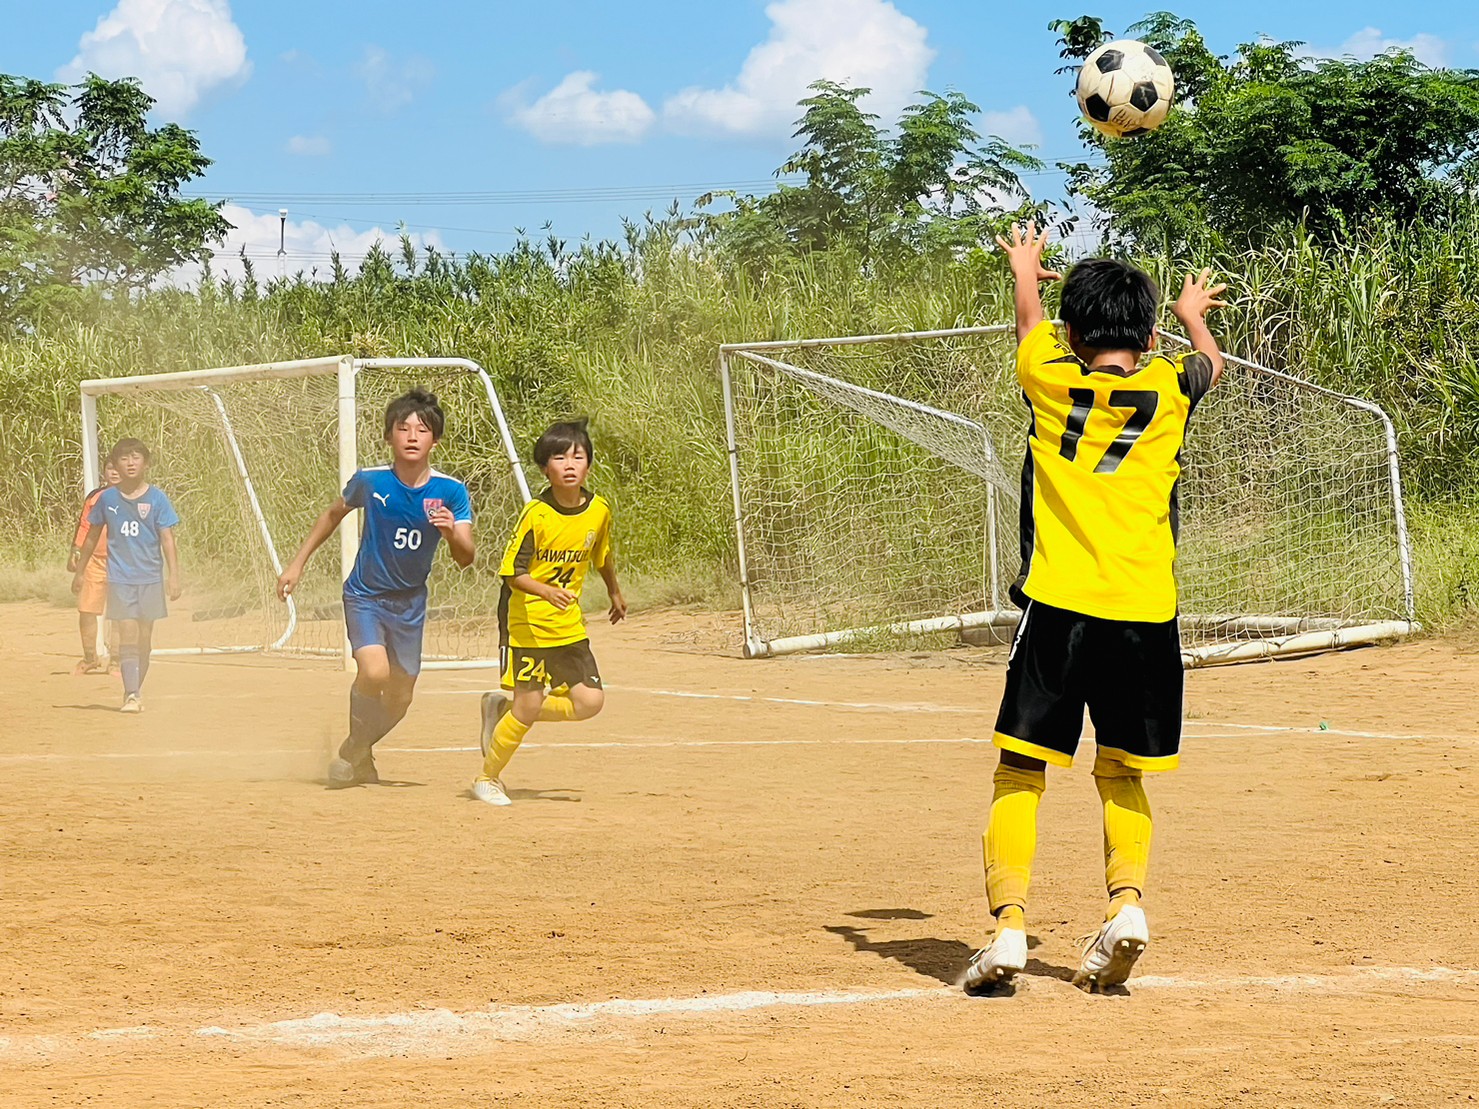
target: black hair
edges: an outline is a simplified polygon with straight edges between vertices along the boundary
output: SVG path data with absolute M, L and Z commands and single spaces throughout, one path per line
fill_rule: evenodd
M 1112 259 L 1098 258 L 1079 262 L 1071 268 L 1061 288 L 1061 319 L 1072 328 L 1076 340 L 1084 346 L 1098 350 L 1126 350 L 1144 352 L 1156 326 L 1160 295 L 1158 288 L 1147 273 L 1127 263 Z
M 565 453 L 577 446 L 583 449 L 588 462 L 594 462 L 594 447 L 587 427 L 588 421 L 585 417 L 574 420 L 554 423 L 541 435 L 534 445 L 533 456 L 536 465 L 543 469 L 552 457 Z
M 115 464 L 116 460 L 126 455 L 139 454 L 147 465 L 151 462 L 151 455 L 148 447 L 140 440 L 136 438 L 123 438 L 117 442 L 106 458 L 105 464 Z
M 384 437 L 388 440 L 395 426 L 414 415 L 419 417 L 437 440 L 441 440 L 445 426 L 445 415 L 435 394 L 422 387 L 415 387 L 389 403 L 385 412 Z

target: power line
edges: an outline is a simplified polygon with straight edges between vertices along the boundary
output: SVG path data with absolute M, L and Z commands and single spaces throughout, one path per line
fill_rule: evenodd
M 223 194 L 229 201 L 248 207 L 253 203 L 270 204 L 318 204 L 365 205 L 376 204 L 458 206 L 524 205 L 534 203 L 568 204 L 631 200 L 666 200 L 678 195 L 730 191 L 741 193 L 773 192 L 784 186 L 805 183 L 802 174 L 757 179 L 641 185 L 601 186 L 563 189 L 373 192 L 246 191 L 218 190 L 216 197 L 201 193 L 184 194 L 193 199 L 215 199 Z M 1054 165 L 1040 170 L 1021 172 L 1020 177 L 1062 176 L 1065 172 Z

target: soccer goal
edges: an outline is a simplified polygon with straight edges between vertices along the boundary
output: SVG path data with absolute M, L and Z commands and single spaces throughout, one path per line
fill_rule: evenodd
M 1014 373 L 1015 335 L 1007 325 L 892 334 L 727 344 L 720 351 L 747 657 L 758 657 L 951 631 L 1004 640 L 1019 619 L 1007 593 L 1021 566 L 1018 523 L 1028 416 Z M 1184 662 L 1192 666 L 1322 650 L 1398 637 L 1415 630 L 1411 556 L 1393 423 L 1378 406 L 1231 356 L 1224 381 L 1196 410 L 1184 449 L 1177 567 Z M 1163 332 L 1172 349 L 1186 341 Z
M 348 658 L 340 597 L 359 545 L 356 513 L 316 555 L 288 603 L 276 599 L 276 577 L 316 520 L 357 467 L 386 463 L 382 415 L 389 400 L 418 384 L 436 392 L 447 415 L 447 431 L 432 457 L 433 465 L 469 485 L 481 558 L 463 571 L 442 551 L 431 576 L 424 650 L 427 667 L 497 665 L 498 551 L 530 492 L 496 391 L 487 373 L 473 361 L 456 358 L 353 358 L 345 356 L 84 381 L 80 386 L 85 485 L 95 488 L 105 452 L 121 436 L 142 439 L 154 455 L 149 478 L 172 498 L 182 519 L 177 536 L 186 592 L 155 632 L 156 655 L 264 652 Z

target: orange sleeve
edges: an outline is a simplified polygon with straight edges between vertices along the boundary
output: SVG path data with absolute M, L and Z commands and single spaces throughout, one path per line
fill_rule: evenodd
M 91 509 L 101 494 L 101 488 L 88 495 L 84 502 L 73 542 L 74 549 L 80 549 L 85 543 L 90 533 L 91 526 L 87 520 Z

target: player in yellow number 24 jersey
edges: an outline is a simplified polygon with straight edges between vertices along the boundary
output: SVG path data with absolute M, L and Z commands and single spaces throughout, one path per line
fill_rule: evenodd
M 626 616 L 626 604 L 617 582 L 611 537 L 612 515 L 606 501 L 583 487 L 595 452 L 584 420 L 554 424 L 535 442 L 534 459 L 550 482 L 549 488 L 525 506 L 507 547 L 499 572 L 503 580 L 499 607 L 502 692 L 485 693 L 481 702 L 483 770 L 471 788 L 475 798 L 493 805 L 511 804 L 500 776 L 527 733 L 536 721 L 570 721 L 590 719 L 602 710 L 605 692 L 586 632 L 579 600 L 588 571 L 593 568 L 603 577 L 610 599 L 609 619 L 615 624 Z
M 1227 286 L 1210 284 L 1210 270 L 1188 278 L 1172 309 L 1189 336 L 1193 351 L 1174 359 L 1159 354 L 1142 361 L 1155 347 L 1160 293 L 1147 274 L 1118 260 L 1090 259 L 1073 266 L 1062 288 L 1063 339 L 1045 319 L 1037 285 L 1061 276 L 1042 266 L 1045 233 L 1020 227 L 998 242 L 1008 255 L 1015 280 L 1018 379 L 1032 415 L 1020 502 L 1023 569 L 1012 595 L 1023 611 L 1011 650 L 994 740 L 1001 751 L 984 845 L 988 904 L 997 924 L 993 942 L 973 958 L 962 981 L 968 991 L 1007 984 L 1026 965 L 1025 907 L 1046 765 L 1071 766 L 1088 707 L 1098 740 L 1093 775 L 1103 806 L 1108 912 L 1096 933 L 1085 940 L 1073 983 L 1090 990 L 1122 984 L 1149 940 L 1142 899 L 1152 830 L 1141 772 L 1172 769 L 1178 760 L 1182 705 L 1182 674 L 1173 571 L 1180 454 L 1192 409 L 1220 377 L 1224 361 L 1204 319 Z

